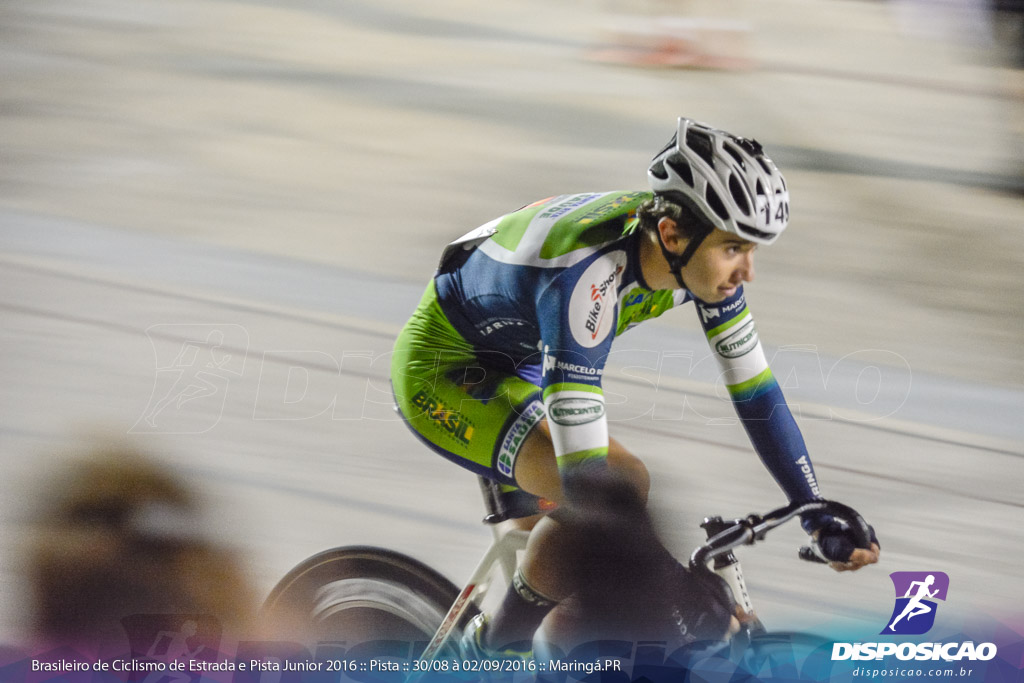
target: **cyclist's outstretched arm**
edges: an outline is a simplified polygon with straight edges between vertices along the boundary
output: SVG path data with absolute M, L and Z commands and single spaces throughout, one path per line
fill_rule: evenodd
M 720 365 L 735 409 L 759 457 L 791 501 L 817 500 L 821 496 L 814 468 L 801 432 L 788 406 L 782 391 L 769 366 L 759 339 L 755 322 L 748 306 L 741 285 L 733 296 L 718 304 L 697 303 L 697 311 L 710 346 Z M 842 530 L 830 518 L 807 516 L 802 519 L 804 530 L 813 535 L 834 569 L 841 571 L 853 569 L 876 562 L 878 558 L 877 543 L 871 548 L 855 548 L 851 542 L 847 542 Z

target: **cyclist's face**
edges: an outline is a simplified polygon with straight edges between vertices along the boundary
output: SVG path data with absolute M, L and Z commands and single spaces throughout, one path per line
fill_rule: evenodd
M 704 241 L 687 264 L 682 270 L 682 276 L 692 294 L 704 302 L 717 303 L 733 295 L 743 282 L 751 282 L 754 278 L 754 255 L 757 245 L 734 234 L 715 229 Z

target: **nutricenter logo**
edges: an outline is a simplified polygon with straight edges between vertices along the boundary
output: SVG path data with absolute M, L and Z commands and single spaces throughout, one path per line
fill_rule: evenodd
M 602 400 L 578 398 L 565 398 L 554 400 L 548 410 L 549 417 L 555 422 L 561 425 L 577 425 L 586 424 L 597 420 L 605 415 L 605 407 Z
M 758 337 L 753 319 L 740 326 L 738 330 L 730 332 L 726 337 L 715 343 L 715 349 L 723 357 L 732 359 L 745 355 L 757 347 Z
M 920 572 L 892 572 L 890 577 L 894 585 L 896 598 L 892 614 L 880 635 L 920 635 L 928 632 L 934 625 L 937 608 L 936 600 L 945 601 L 948 592 L 949 578 L 945 573 L 936 571 Z M 919 643 L 901 642 L 834 643 L 831 660 L 880 660 L 893 655 L 900 660 L 986 661 L 993 659 L 997 653 L 997 647 L 992 643 L 976 644 L 972 641 L 962 642 L 925 642 Z

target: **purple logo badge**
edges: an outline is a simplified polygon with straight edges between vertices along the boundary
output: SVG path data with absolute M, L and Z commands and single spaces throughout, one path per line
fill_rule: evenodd
M 896 598 L 893 612 L 886 627 L 880 634 L 920 635 L 930 630 L 934 623 L 937 606 L 936 600 L 945 601 L 949 585 L 949 576 L 943 572 L 933 571 L 931 572 L 896 572 L 889 574 L 894 585 Z

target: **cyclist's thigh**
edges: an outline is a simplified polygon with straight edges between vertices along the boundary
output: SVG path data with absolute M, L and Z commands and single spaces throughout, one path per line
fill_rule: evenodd
M 449 323 L 437 303 L 431 286 L 424 296 L 419 308 L 400 334 L 392 361 L 391 375 L 396 401 L 411 430 L 431 449 L 471 471 L 495 479 L 504 484 L 515 485 L 515 464 L 526 438 L 543 417 L 544 411 L 538 386 L 518 377 L 483 365 L 472 347 Z

